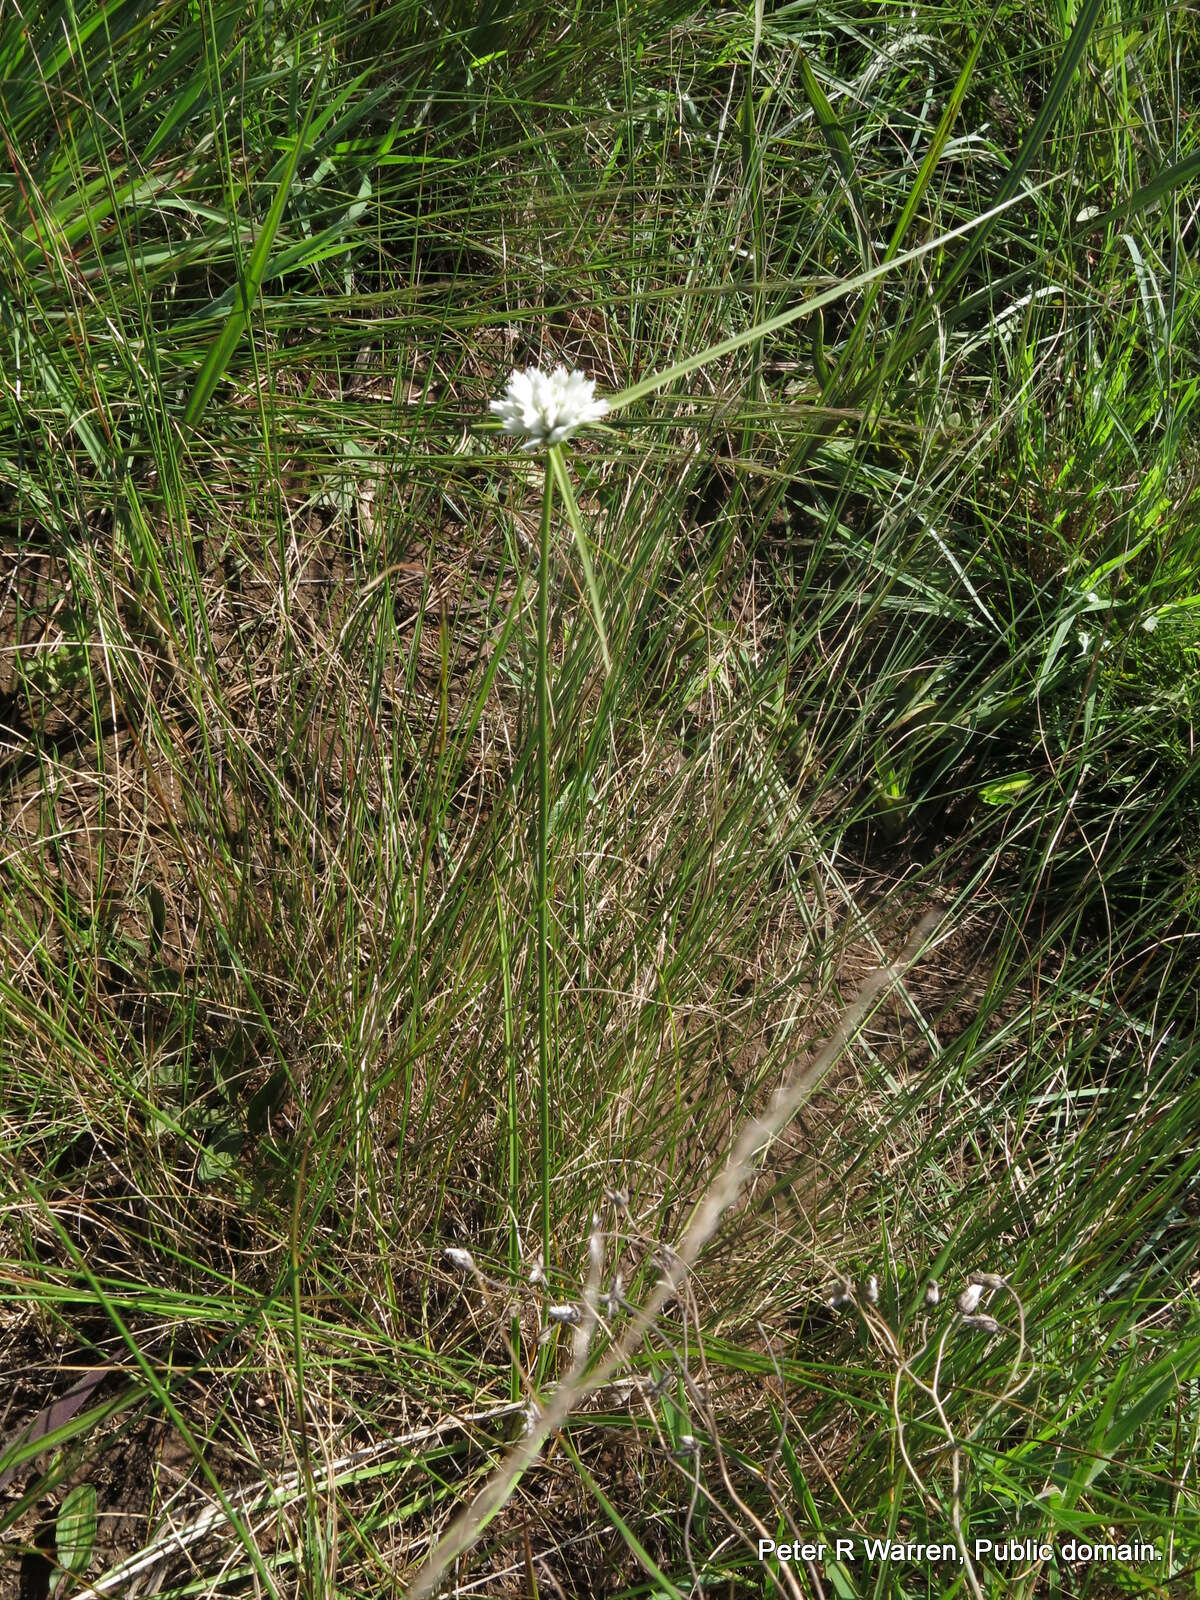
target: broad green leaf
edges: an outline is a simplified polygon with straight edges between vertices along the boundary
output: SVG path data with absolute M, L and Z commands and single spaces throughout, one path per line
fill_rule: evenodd
M 72 1489 L 64 1499 L 55 1522 L 55 1543 L 58 1562 L 67 1573 L 80 1574 L 87 1568 L 95 1542 L 97 1523 L 97 1497 L 95 1487 L 89 1483 L 82 1483 Z
M 851 145 L 843 127 L 814 73 L 804 51 L 797 51 L 797 68 L 804 91 L 840 175 L 850 208 L 861 255 L 866 267 L 873 259 L 866 219 L 867 209 L 861 186 L 857 177 Z
M 161 946 L 166 929 L 166 900 L 159 885 L 151 883 L 147 891 L 147 895 L 151 918 L 151 950 L 156 953 Z
M 1035 781 L 1032 774 L 1022 772 L 990 784 L 984 785 L 979 791 L 979 797 L 986 805 L 997 806 L 1011 804 Z

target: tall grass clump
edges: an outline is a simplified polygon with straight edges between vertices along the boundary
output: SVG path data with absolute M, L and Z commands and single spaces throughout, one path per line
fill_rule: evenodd
M 839 1595 L 1185 1593 L 1199 1563 L 1197 1232 L 1197 432 L 1194 18 L 1180 6 L 645 6 L 33 4 L 0 16 L 0 809 L 0 1331 L 11 1385 L 0 1430 L 0 1572 L 20 1595 Z M 512 373 L 582 371 L 611 406 L 568 442 L 515 450 L 489 413 Z M 872 1557 L 865 1540 L 942 1547 L 943 1556 Z

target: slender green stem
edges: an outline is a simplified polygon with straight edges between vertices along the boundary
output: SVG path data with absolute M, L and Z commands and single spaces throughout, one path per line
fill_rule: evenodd
M 519 1219 L 520 1183 L 520 1104 L 515 1039 L 512 978 L 504 902 L 499 881 L 494 880 L 504 1008 L 503 1026 L 507 1084 L 506 1175 L 506 1194 L 509 1216 L 508 1266 L 511 1282 L 516 1285 L 521 1265 Z M 510 1399 L 517 1400 L 521 1394 L 520 1341 L 520 1316 L 515 1304 L 510 1319 L 510 1336 L 512 1356 L 510 1371 Z
M 555 476 L 548 462 L 546 466 L 540 533 L 537 615 L 537 689 L 538 711 L 536 858 L 536 924 L 538 976 L 538 1085 L 540 1134 L 541 1217 L 543 1264 L 548 1271 L 550 1262 L 550 1181 L 552 1161 L 550 1105 L 552 1073 L 551 1004 L 549 969 L 550 942 L 548 868 L 550 741 L 549 569 L 550 535 Z

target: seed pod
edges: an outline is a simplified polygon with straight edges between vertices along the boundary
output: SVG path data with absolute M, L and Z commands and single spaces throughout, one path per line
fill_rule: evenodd
M 969 1281 L 991 1291 L 1001 1290 L 1005 1287 L 1005 1280 L 997 1274 L 981 1272 L 973 1272 L 970 1276 Z

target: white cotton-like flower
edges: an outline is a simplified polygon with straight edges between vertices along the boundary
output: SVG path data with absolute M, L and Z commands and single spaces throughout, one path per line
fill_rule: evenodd
M 976 1312 L 983 1295 L 983 1286 L 978 1283 L 970 1283 L 958 1296 L 956 1302 L 957 1309 L 965 1317 L 970 1316 Z
M 609 410 L 608 401 L 595 396 L 595 382 L 577 370 L 570 373 L 560 363 L 549 375 L 532 366 L 510 374 L 504 398 L 490 402 L 490 411 L 502 419 L 503 431 L 511 435 L 527 435 L 520 448 L 527 453 L 568 439 L 579 427 L 602 418 Z
M 835 1311 L 853 1302 L 853 1288 L 847 1280 L 838 1277 L 826 1303 Z
M 551 1305 L 547 1310 L 547 1319 L 549 1323 L 576 1325 L 582 1320 L 582 1313 L 579 1307 L 573 1304 Z

